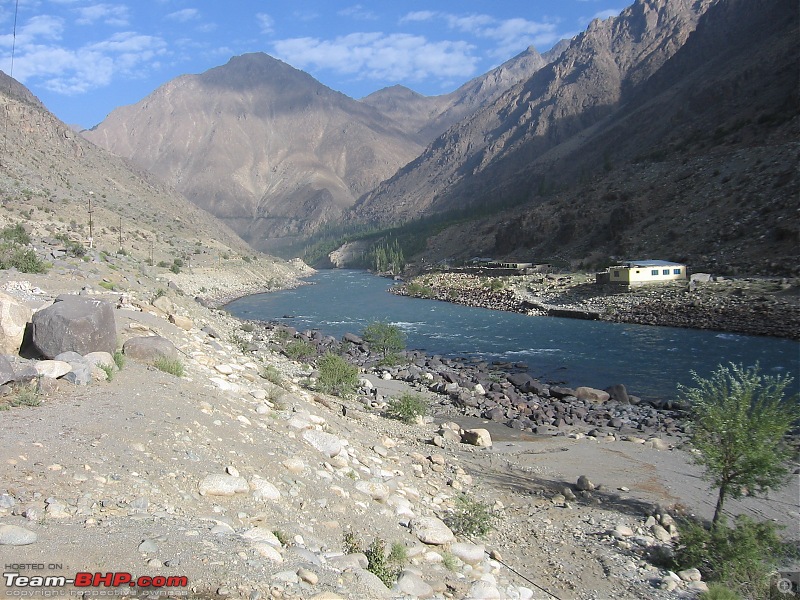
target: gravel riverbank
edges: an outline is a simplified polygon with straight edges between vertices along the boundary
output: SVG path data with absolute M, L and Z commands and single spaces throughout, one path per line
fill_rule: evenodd
M 579 318 L 648 325 L 717 330 L 722 332 L 779 337 L 800 340 L 800 287 L 797 280 L 744 278 L 740 279 L 719 278 L 705 282 L 678 282 L 634 288 L 594 284 L 592 275 L 580 274 L 508 276 L 496 277 L 466 273 L 437 273 L 418 276 L 393 288 L 392 293 L 459 303 L 465 305 L 530 314 Z

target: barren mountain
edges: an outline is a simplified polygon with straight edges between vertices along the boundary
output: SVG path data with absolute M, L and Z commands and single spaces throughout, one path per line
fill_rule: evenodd
M 100 125 L 84 134 L 89 140 L 121 156 L 127 157 L 183 192 L 190 200 L 222 219 L 257 249 L 274 248 L 327 222 L 335 220 L 362 195 L 418 154 L 422 148 L 409 136 L 388 124 L 378 111 L 321 85 L 308 75 L 261 53 L 235 57 L 226 64 L 199 75 L 186 75 L 169 82 L 137 104 L 115 110 Z
M 3 138 L 0 148 L 0 189 L 3 195 L 0 223 L 21 222 L 29 229 L 42 234 L 68 234 L 88 243 L 90 208 L 94 227 L 91 233 L 96 246 L 107 251 L 117 251 L 120 239 L 132 257 L 143 261 L 151 257 L 157 262 L 187 256 L 234 255 L 252 255 L 252 251 L 236 234 L 151 175 L 85 140 L 49 112 L 30 91 L 7 75 L 0 73 L 0 106 L 3 122 L 0 128 Z
M 487 166 L 507 155 L 523 151 L 527 157 L 534 157 L 572 138 L 619 108 L 626 92 L 651 75 L 685 42 L 710 0 L 639 0 L 617 17 L 591 23 L 587 31 L 577 36 L 559 58 L 509 90 L 493 103 L 452 128 L 432 143 L 424 153 L 369 195 L 358 205 L 358 214 L 368 218 L 387 219 L 405 219 L 460 206 L 473 200 L 451 192 L 459 182 L 480 180 Z
M 544 66 L 547 62 L 532 46 L 528 49 L 487 73 L 473 79 L 448 94 L 430 97 L 423 96 L 402 86 L 395 86 L 378 91 L 362 99 L 364 103 L 375 107 L 390 118 L 408 133 L 415 136 L 420 143 L 426 145 L 451 126 L 467 118 L 483 106 L 489 104 L 514 84 L 527 79 Z M 558 49 L 548 55 L 553 58 L 557 57 Z
M 454 209 L 520 207 L 511 212 L 447 232 L 429 248 L 439 247 L 438 255 L 502 255 L 571 258 L 638 253 L 696 260 L 699 264 L 779 270 L 797 262 L 797 234 L 792 206 L 798 194 L 797 165 L 797 6 L 790 2 L 723 0 L 709 6 L 709 2 L 639 0 L 615 19 L 596 21 L 555 61 L 503 95 L 499 100 L 437 139 L 421 156 L 365 198 L 357 208 L 360 218 L 397 221 Z

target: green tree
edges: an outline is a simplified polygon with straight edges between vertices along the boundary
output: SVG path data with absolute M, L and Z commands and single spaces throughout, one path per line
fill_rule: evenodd
M 786 390 L 793 378 L 787 377 L 760 375 L 758 366 L 748 369 L 732 364 L 729 368 L 721 365 L 707 380 L 692 372 L 697 387 L 678 386 L 681 394 L 690 404 L 690 437 L 696 451 L 695 461 L 705 468 L 705 474 L 719 490 L 712 526 L 717 527 L 727 497 L 740 498 L 745 487 L 750 494 L 760 494 L 786 483 L 787 463 L 793 452 L 786 441 L 786 436 L 800 416 L 796 397 L 784 398 Z
M 384 362 L 390 357 L 401 351 L 405 348 L 405 336 L 401 330 L 397 327 L 384 322 L 377 321 L 371 323 L 364 329 L 362 337 L 371 347 L 379 350 L 382 353 Z

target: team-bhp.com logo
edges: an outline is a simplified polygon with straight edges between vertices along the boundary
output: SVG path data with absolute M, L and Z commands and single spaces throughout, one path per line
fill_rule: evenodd
M 3 576 L 6 588 L 62 588 L 68 586 L 73 586 L 77 588 L 118 588 L 126 586 L 151 589 L 170 588 L 184 588 L 188 586 L 188 580 L 186 576 L 146 576 L 134 577 L 130 572 L 113 572 L 103 573 L 79 572 L 73 577 L 46 575 L 25 575 L 15 572 L 4 572 Z

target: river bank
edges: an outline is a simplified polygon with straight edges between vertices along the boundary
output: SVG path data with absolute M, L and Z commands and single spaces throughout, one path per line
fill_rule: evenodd
M 714 330 L 729 333 L 777 337 L 800 340 L 800 288 L 797 280 L 744 278 L 740 279 L 719 278 L 702 282 L 678 282 L 634 288 L 594 284 L 592 275 L 583 274 L 503 276 L 498 277 L 482 274 L 443 272 L 419 275 L 390 289 L 394 294 L 433 299 L 491 309 L 517 312 L 532 315 L 569 317 L 623 323 Z

